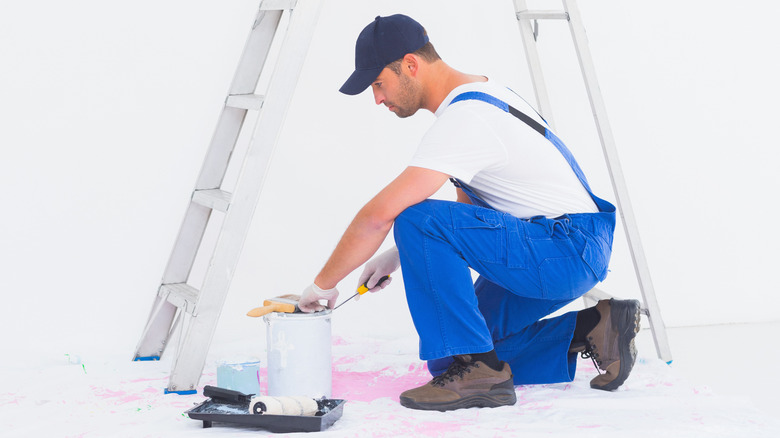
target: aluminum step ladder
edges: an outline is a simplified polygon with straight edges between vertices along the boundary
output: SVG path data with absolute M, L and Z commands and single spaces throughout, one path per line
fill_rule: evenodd
M 214 133 L 150 313 L 134 355 L 136 361 L 159 360 L 178 328 L 180 338 L 166 393 L 194 394 L 203 370 L 211 341 L 259 198 L 278 136 L 280 132 L 301 71 L 321 8 L 321 0 L 262 0 L 239 62 Z M 222 223 L 200 288 L 193 287 L 188 281 L 210 219 L 214 211 L 222 213 Z M 232 194 L 221 187 L 249 111 L 257 113 L 255 128 Z M 255 93 L 275 38 L 283 37 L 278 56 L 273 64 L 273 72 L 264 95 Z
M 605 107 L 598 82 L 585 31 L 576 0 L 562 0 L 564 10 L 556 11 L 529 10 L 525 0 L 513 0 L 517 19 L 519 25 L 539 111 L 549 124 L 553 126 L 552 107 L 547 93 L 536 42 L 538 34 L 538 20 L 564 20 L 568 22 L 574 46 L 579 62 L 605 159 L 609 172 L 618 210 L 621 216 L 624 229 L 642 297 L 641 312 L 647 316 L 653 336 L 658 357 L 670 364 L 672 358 L 665 327 L 660 312 L 634 215 Z M 587 305 L 595 304 L 598 300 L 612 298 L 608 293 L 598 289 L 593 289 L 584 296 Z

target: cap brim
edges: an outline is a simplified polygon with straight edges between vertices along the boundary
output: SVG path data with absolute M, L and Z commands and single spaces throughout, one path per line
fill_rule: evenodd
M 371 85 L 379 75 L 384 68 L 385 67 L 378 67 L 373 69 L 355 70 L 352 74 L 339 90 L 341 92 L 348 95 L 356 95 L 361 93 Z

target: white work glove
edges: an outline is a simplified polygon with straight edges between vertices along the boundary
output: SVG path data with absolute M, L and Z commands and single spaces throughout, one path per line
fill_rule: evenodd
M 376 292 L 388 286 L 393 278 L 389 277 L 379 285 L 377 284 L 382 277 L 388 276 L 397 270 L 400 266 L 400 259 L 397 247 L 395 246 L 370 260 L 366 264 L 364 270 L 359 279 L 358 287 L 364 284 L 368 287 L 370 292 Z
M 326 308 L 318 301 L 321 300 L 327 300 L 327 307 L 333 309 L 340 291 L 335 288 L 324 290 L 320 289 L 316 284 L 313 283 L 304 290 L 298 303 L 299 308 L 302 312 L 309 313 L 321 311 Z

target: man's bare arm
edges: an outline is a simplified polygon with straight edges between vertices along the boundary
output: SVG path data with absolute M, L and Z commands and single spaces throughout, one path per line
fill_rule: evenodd
M 461 188 L 457 188 L 456 190 L 457 196 L 457 202 L 459 202 L 467 204 L 472 204 L 472 203 L 469 197 Z
M 418 167 L 408 167 L 400 175 L 381 191 L 360 210 L 345 232 L 331 256 L 315 280 L 315 284 L 322 289 L 330 289 L 350 273 L 368 260 L 381 245 L 391 228 L 396 217 L 407 208 L 429 198 L 448 180 L 449 176 L 443 173 Z

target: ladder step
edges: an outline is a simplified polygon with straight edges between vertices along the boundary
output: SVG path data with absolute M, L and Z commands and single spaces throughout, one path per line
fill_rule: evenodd
M 226 100 L 226 106 L 236 108 L 250 110 L 259 110 L 262 108 L 264 100 L 264 96 L 255 94 L 234 94 L 228 96 Z
M 182 308 L 186 311 L 191 312 L 194 308 L 198 298 L 199 291 L 193 287 L 185 283 L 172 283 L 161 285 L 159 294 L 162 296 L 167 296 L 166 300 L 177 307 Z
M 260 10 L 277 10 L 294 9 L 297 3 L 297 0 L 263 0 L 260 6 Z
M 194 190 L 192 197 L 192 201 L 198 204 L 218 211 L 225 212 L 227 211 L 230 205 L 232 197 L 231 193 L 218 189 L 208 189 L 204 190 Z
M 516 18 L 519 20 L 524 19 L 528 20 L 551 19 L 558 19 L 569 20 L 569 15 L 565 11 L 549 10 L 545 10 L 531 11 L 525 10 L 527 11 L 521 11 L 516 13 Z

